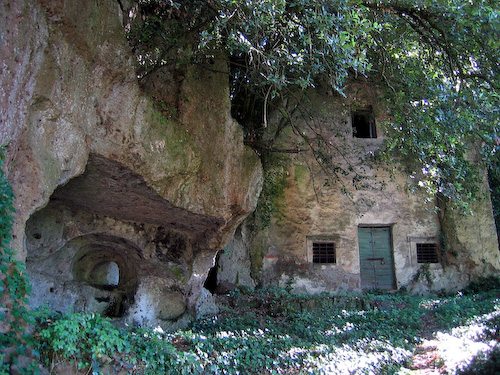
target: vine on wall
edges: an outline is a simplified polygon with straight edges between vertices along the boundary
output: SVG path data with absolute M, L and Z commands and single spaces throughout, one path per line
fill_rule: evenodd
M 17 373 L 22 374 L 33 374 L 38 373 L 38 367 L 32 359 L 36 354 L 32 350 L 32 339 L 27 332 L 32 320 L 28 310 L 28 296 L 30 292 L 30 285 L 26 273 L 24 263 L 16 259 L 16 251 L 10 247 L 14 208 L 13 206 L 14 196 L 12 188 L 4 173 L 2 168 L 5 156 L 2 148 L 0 154 L 0 375 Z

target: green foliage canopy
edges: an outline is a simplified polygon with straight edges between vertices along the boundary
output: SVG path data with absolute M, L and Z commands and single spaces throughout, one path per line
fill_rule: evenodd
M 466 208 L 468 203 L 477 196 L 478 183 L 480 177 L 478 167 L 487 167 L 495 158 L 499 118 L 499 62 L 498 37 L 500 29 L 499 4 L 494 2 L 444 1 L 422 2 L 394 2 L 387 2 L 390 7 L 388 11 L 380 13 L 378 9 L 385 9 L 379 4 L 367 5 L 376 11 L 375 15 L 386 31 L 379 34 L 377 48 L 370 52 L 378 54 L 379 58 L 373 57 L 374 68 L 370 75 L 381 74 L 386 88 L 386 97 L 395 120 L 387 130 L 388 139 L 388 154 L 399 157 L 406 161 L 410 173 L 432 195 L 438 194 Z
M 340 95 L 349 95 L 348 83 L 361 77 L 378 87 L 393 119 L 386 129 L 386 156 L 402 160 L 415 181 L 415 186 L 426 189 L 430 196 L 437 195 L 463 206 L 478 196 L 479 167 L 489 167 L 496 158 L 499 122 L 500 56 L 500 4 L 494 0 L 287 0 L 188 0 L 184 1 L 140 0 L 136 20 L 131 23 L 130 41 L 138 54 L 141 77 L 161 65 L 178 64 L 175 54 L 165 52 L 179 47 L 178 40 L 189 40 L 190 62 L 196 62 L 218 50 L 225 50 L 229 59 L 233 113 L 252 140 L 265 141 L 265 148 L 258 142 L 251 143 L 260 151 L 273 149 L 273 144 L 286 126 L 292 126 L 298 148 L 303 141 L 310 146 L 325 147 L 325 142 L 304 137 L 304 132 L 294 127 L 288 112 L 278 130 L 268 128 L 267 119 L 270 111 L 280 108 L 302 90 L 327 84 Z

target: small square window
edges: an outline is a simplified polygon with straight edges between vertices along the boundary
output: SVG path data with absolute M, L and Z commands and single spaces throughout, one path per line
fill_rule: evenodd
M 336 250 L 334 242 L 313 242 L 312 246 L 313 258 L 313 263 L 327 264 L 336 263 Z
M 352 122 L 353 136 L 359 138 L 377 138 L 375 120 L 372 107 L 370 106 L 364 109 L 356 111 L 352 113 Z
M 416 244 L 417 256 L 417 262 L 420 263 L 437 263 L 439 262 L 438 257 L 437 244 L 435 243 L 418 243 Z

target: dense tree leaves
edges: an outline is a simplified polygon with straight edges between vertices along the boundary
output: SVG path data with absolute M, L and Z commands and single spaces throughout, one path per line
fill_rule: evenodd
M 299 128 L 292 120 L 294 111 L 308 112 L 302 107 L 304 89 L 327 85 L 338 94 L 349 95 L 349 82 L 363 76 L 379 88 L 392 119 L 385 129 L 387 142 L 386 156 L 403 162 L 416 187 L 425 189 L 431 197 L 439 195 L 466 209 L 470 201 L 477 197 L 481 168 L 495 166 L 499 127 L 500 55 L 500 5 L 497 1 L 453 0 L 191 0 L 185 1 L 141 0 L 136 25 L 132 27 L 130 35 L 144 74 L 152 67 L 172 62 L 176 55 L 162 52 L 178 48 L 178 35 L 189 36 L 190 63 L 217 50 L 225 50 L 230 64 L 231 94 L 234 115 L 243 126 L 252 145 L 260 152 L 280 151 L 273 142 L 285 133 L 291 139 L 284 151 L 297 150 L 304 146 L 311 147 L 326 172 L 345 174 L 335 162 L 342 148 L 323 150 L 329 147 L 319 127 L 307 125 L 308 129 Z M 281 112 L 281 123 L 276 127 L 268 127 L 269 113 L 277 110 Z M 332 161 L 326 169 L 326 159 Z
M 419 185 L 427 189 L 431 196 L 440 193 L 462 207 L 468 208 L 468 204 L 477 194 L 480 176 L 478 167 L 486 167 L 495 157 L 498 121 L 499 60 L 498 39 L 500 28 L 499 7 L 497 3 L 460 1 L 404 2 L 390 1 L 366 4 L 371 9 L 375 9 L 373 15 L 387 32 L 382 32 L 375 36 L 377 48 L 370 52 L 378 55 L 370 59 L 375 63 L 371 75 L 379 74 L 385 84 L 388 103 L 395 122 L 386 130 L 389 137 L 388 152 L 392 155 L 402 157 Z

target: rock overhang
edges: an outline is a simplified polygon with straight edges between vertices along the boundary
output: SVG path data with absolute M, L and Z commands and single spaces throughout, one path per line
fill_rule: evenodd
M 55 190 L 51 198 L 55 202 L 60 202 L 72 209 L 95 213 L 125 221 L 129 221 L 161 226 L 183 232 L 197 241 L 210 240 L 224 222 L 223 219 L 191 212 L 183 208 L 176 206 L 161 196 L 147 184 L 144 178 L 119 162 L 91 153 L 84 173 Z
M 254 209 L 262 182 L 262 172 L 258 156 L 243 145 L 243 136 L 238 124 L 231 118 L 228 84 L 223 68 L 209 74 L 192 65 L 178 77 L 159 82 L 161 91 L 188 99 L 179 104 L 178 116 L 169 118 L 156 109 L 148 87 L 139 86 L 130 49 L 123 29 L 119 4 L 111 0 L 94 3 L 69 1 L 55 2 L 21 0 L 12 7 L 0 5 L 5 17 L 0 31 L 10 30 L 0 50 L 11 73 L 0 77 L 5 93 L 0 99 L 0 111 L 6 114 L 1 132 L 2 142 L 8 142 L 5 168 L 16 196 L 12 247 L 19 249 L 19 260 L 26 260 L 35 291 L 47 287 L 39 296 L 41 302 L 46 296 L 56 307 L 73 306 L 84 311 L 86 302 L 102 307 L 107 297 L 111 302 L 116 296 L 106 296 L 90 284 L 101 285 L 109 280 L 129 280 L 142 294 L 135 297 L 140 303 L 134 307 L 132 298 L 127 301 L 138 317 L 153 306 L 146 320 L 151 323 L 159 316 L 170 319 L 185 308 L 183 300 L 189 307 L 198 306 L 204 280 L 217 251 L 227 242 L 240 222 Z M 83 253 L 89 255 L 83 274 L 74 275 L 74 265 Z M 162 296 L 175 296 L 176 306 L 163 306 L 157 301 Z M 153 285 L 161 285 L 161 294 L 150 292 Z M 100 274 L 110 271 L 109 279 Z M 37 272 L 44 261 L 43 272 Z

